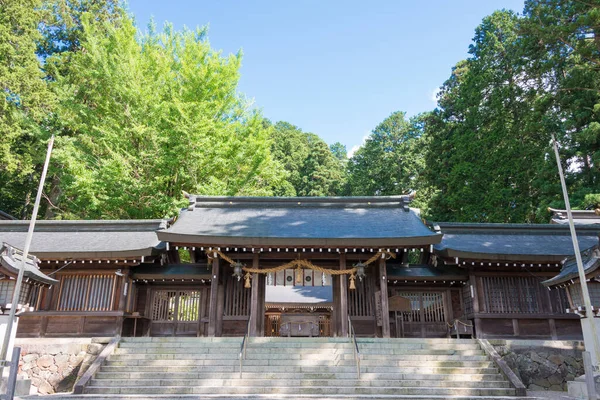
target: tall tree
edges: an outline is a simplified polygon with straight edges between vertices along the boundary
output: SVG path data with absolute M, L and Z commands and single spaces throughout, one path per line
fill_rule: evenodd
M 348 165 L 349 175 L 348 186 L 351 195 L 393 195 L 406 193 L 416 188 L 416 180 L 424 166 L 422 147 L 422 116 L 407 120 L 404 112 L 398 112 L 393 113 L 378 125 L 360 148 L 355 152 Z
M 522 24 L 524 33 L 530 44 L 531 53 L 539 65 L 547 86 L 546 97 L 548 103 L 552 106 L 546 118 L 553 116 L 555 123 L 552 129 L 563 145 L 562 154 L 568 162 L 567 174 L 574 205 L 585 205 L 584 196 L 589 193 L 596 193 L 600 191 L 600 20 L 600 4 L 594 1 L 566 0 L 530 0 L 525 3 L 525 17 Z M 553 205 L 562 206 L 561 196 L 555 196 Z
M 424 178 L 436 193 L 430 203 L 431 217 L 435 219 L 486 222 L 532 222 L 537 220 L 542 196 L 548 182 L 544 175 L 551 167 L 548 122 L 544 117 L 548 108 L 545 98 L 543 77 L 528 74 L 532 62 L 524 51 L 519 30 L 519 18 L 510 11 L 499 11 L 485 18 L 477 30 L 469 52 L 472 57 L 457 65 L 451 77 L 442 88 L 439 100 L 439 107 L 426 126 L 430 142 L 427 153 L 427 171 Z
M 52 108 L 53 98 L 48 89 L 35 53 L 36 43 L 41 37 L 37 29 L 40 19 L 39 8 L 41 3 L 36 0 L 0 0 L 0 85 L 2 96 L 0 103 L 0 208 L 19 217 L 25 217 L 31 209 L 30 205 L 31 191 L 35 184 L 40 165 L 45 155 L 43 142 L 49 137 L 43 126 L 48 113 Z
M 345 181 L 345 169 L 343 164 L 332 152 L 328 145 L 315 134 L 302 132 L 298 127 L 283 121 L 279 121 L 273 126 L 272 135 L 272 154 L 284 167 L 288 175 L 287 180 L 291 186 L 285 192 L 277 194 L 284 195 L 309 196 L 327 196 L 340 195 Z
M 39 12 L 42 18 L 39 24 L 39 28 L 41 35 L 37 48 L 38 57 L 44 60 L 52 55 L 66 52 L 75 53 L 81 49 L 81 41 L 83 33 L 83 15 L 87 13 L 93 15 L 94 21 L 101 24 L 108 21 L 116 22 L 124 16 L 124 11 L 119 4 L 119 0 L 43 0 Z
M 61 218 L 148 218 L 172 215 L 181 203 L 181 190 L 208 195 L 270 195 L 284 178 L 269 153 L 270 143 L 261 115 L 248 111 L 247 105 L 236 92 L 241 55 L 222 56 L 210 47 L 204 29 L 177 32 L 169 24 L 162 33 L 151 31 L 138 40 L 135 26 L 129 18 L 124 18 L 116 25 L 109 22 L 93 23 L 91 14 L 83 14 L 82 51 L 69 55 L 72 65 L 67 76 L 58 76 L 52 86 L 59 95 L 58 119 L 67 135 L 61 136 L 57 144 L 55 172 L 60 178 L 56 212 Z

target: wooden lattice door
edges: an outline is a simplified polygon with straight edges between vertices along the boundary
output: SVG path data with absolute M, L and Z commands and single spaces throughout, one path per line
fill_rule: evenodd
M 152 321 L 151 332 L 151 336 L 199 336 L 204 334 L 204 323 L 208 316 L 208 308 L 207 308 L 209 292 L 207 288 L 182 290 L 178 289 L 168 289 L 154 290 L 152 293 L 152 299 L 150 316 Z
M 394 312 L 390 319 L 395 326 L 396 337 L 442 337 L 446 335 L 447 331 L 447 304 L 444 292 L 434 291 L 404 291 L 400 289 L 392 290 L 393 295 L 404 297 L 410 300 L 411 307 L 411 311 L 399 312 Z

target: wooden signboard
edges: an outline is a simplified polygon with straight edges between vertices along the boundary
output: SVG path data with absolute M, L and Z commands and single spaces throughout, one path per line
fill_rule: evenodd
M 389 297 L 388 301 L 389 307 L 389 311 L 402 312 L 408 312 L 412 311 L 410 299 L 397 295 Z

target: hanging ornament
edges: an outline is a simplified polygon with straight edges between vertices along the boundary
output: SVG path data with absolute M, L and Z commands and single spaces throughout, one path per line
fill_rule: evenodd
M 349 288 L 350 290 L 354 290 L 356 289 L 355 282 L 355 276 L 353 273 L 351 276 L 350 274 L 349 281 L 350 279 Z
M 244 287 L 247 288 L 251 288 L 251 275 L 250 273 L 246 273 L 245 277 L 244 275 L 245 281 Z
M 296 278 L 295 283 L 299 285 L 303 283 L 303 272 L 302 268 L 298 267 L 296 270 Z

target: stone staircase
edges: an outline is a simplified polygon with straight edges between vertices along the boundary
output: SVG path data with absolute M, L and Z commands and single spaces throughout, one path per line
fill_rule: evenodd
M 84 398 L 129 398 L 133 397 L 194 398 L 276 398 L 413 399 L 516 399 L 514 390 L 474 340 L 438 339 L 357 339 L 361 355 L 361 378 L 358 380 L 352 346 L 346 338 L 250 338 L 241 380 L 239 374 L 240 338 L 123 338 L 118 347 L 85 389 Z

